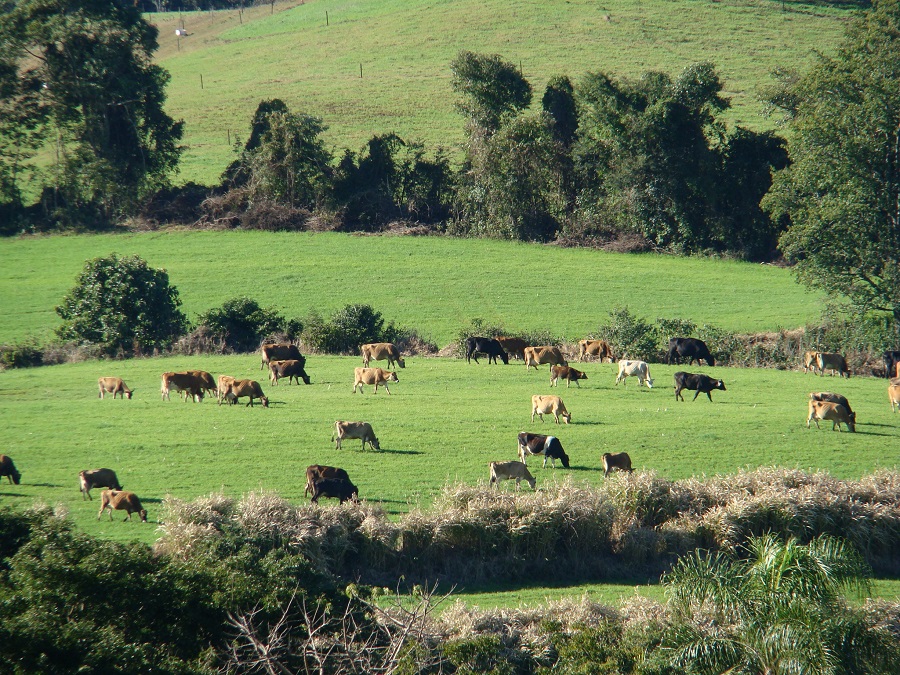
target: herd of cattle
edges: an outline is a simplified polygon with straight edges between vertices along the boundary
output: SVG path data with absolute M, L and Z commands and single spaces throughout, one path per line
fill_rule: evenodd
M 510 357 L 523 361 L 527 369 L 550 365 L 550 386 L 558 386 L 560 378 L 568 385 L 587 379 L 587 374 L 569 365 L 560 348 L 553 346 L 533 346 L 518 338 L 503 337 L 495 338 L 471 337 L 466 340 L 466 361 L 478 361 L 478 355 L 487 356 L 488 362 L 508 364 Z M 222 375 L 216 380 L 206 371 L 163 372 L 160 389 L 163 400 L 170 400 L 170 392 L 181 393 L 183 400 L 199 402 L 207 395 L 215 395 L 219 404 L 233 404 L 246 396 L 250 407 L 257 398 L 265 408 L 270 404 L 258 381 Z M 528 456 L 543 456 L 543 468 L 549 459 L 554 469 L 558 459 L 564 468 L 569 468 L 569 458 L 557 436 L 522 432 L 518 434 L 518 460 L 489 462 L 490 485 L 506 480 L 515 480 L 517 490 L 522 479 L 535 489 L 536 481 L 526 466 Z M 126 511 L 126 521 L 136 512 L 144 523 L 148 516 L 136 494 L 123 490 L 113 469 L 104 468 L 81 471 L 78 476 L 83 499 L 91 500 L 90 489 L 103 488 L 98 520 L 106 510 Z M 371 362 L 386 360 L 388 367 L 406 368 L 397 346 L 389 343 L 362 344 L 363 367 L 354 369 L 353 394 L 364 385 L 383 386 L 389 395 L 388 382 L 399 382 L 395 371 L 369 367 Z M 261 350 L 261 369 L 268 367 L 270 384 L 277 385 L 284 378 L 291 382 L 311 384 L 305 369 L 306 360 L 295 344 L 264 344 Z M 358 490 L 343 468 L 313 464 L 306 469 L 306 493 L 316 505 L 321 497 L 337 498 L 342 502 L 358 499 Z M 833 430 L 840 430 L 842 424 L 854 433 L 857 416 L 844 396 L 831 392 L 814 392 L 809 395 L 807 429 L 811 422 L 832 421 Z M 665 363 L 679 365 L 683 359 L 714 366 L 715 360 L 704 341 L 694 338 L 672 338 Z M 679 371 L 674 374 L 675 399 L 684 401 L 683 390 L 705 393 L 710 401 L 712 390 L 727 391 L 723 381 L 704 374 Z M 803 357 L 804 372 L 851 377 L 845 358 L 839 354 L 808 350 Z M 379 451 L 379 442 L 369 422 L 337 420 L 331 440 L 341 449 L 343 440 L 354 439 Z M 531 420 L 552 414 L 556 423 L 570 423 L 572 417 L 559 395 L 533 395 Z M 888 391 L 892 412 L 900 411 L 900 351 L 884 352 L 884 361 L 889 384 Z M 624 383 L 629 376 L 648 388 L 654 387 L 647 361 L 620 359 L 615 384 Z M 581 340 L 578 355 L 580 362 L 591 358 L 612 363 L 617 359 L 606 340 Z M 99 399 L 108 394 L 130 400 L 134 393 L 119 376 L 98 378 Z M 605 477 L 613 470 L 632 472 L 632 463 L 628 453 L 606 453 L 600 458 Z M 7 476 L 10 483 L 20 484 L 21 475 L 10 457 L 0 454 L 0 477 Z

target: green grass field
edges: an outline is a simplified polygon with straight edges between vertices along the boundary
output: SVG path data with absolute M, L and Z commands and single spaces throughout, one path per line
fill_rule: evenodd
M 752 128 L 770 128 L 774 122 L 763 118 L 757 92 L 777 65 L 805 68 L 816 50 L 828 53 L 838 42 L 850 10 L 771 0 L 726 0 L 720 3 L 691 0 L 623 0 L 507 3 L 501 0 L 315 0 L 302 3 L 290 0 L 267 6 L 239 11 L 152 14 L 147 17 L 161 29 L 157 61 L 171 73 L 167 108 L 172 117 L 186 121 L 181 179 L 213 183 L 232 158 L 235 138 L 246 139 L 252 114 L 261 99 L 281 98 L 295 110 L 323 118 L 330 129 L 325 137 L 337 150 L 358 148 L 373 135 L 394 132 L 407 139 L 424 141 L 429 147 L 442 145 L 458 156 L 463 138 L 463 120 L 454 112 L 449 64 L 461 49 L 498 54 L 521 67 L 535 90 L 534 107 L 538 106 L 548 78 L 563 73 L 576 81 L 586 73 L 600 71 L 633 78 L 651 69 L 676 74 L 691 63 L 708 59 L 717 65 L 733 104 L 728 120 Z M 178 39 L 174 30 L 183 26 L 190 36 Z
M 116 252 L 122 255 L 139 254 L 153 267 L 168 269 L 170 282 L 177 287 L 189 320 L 238 295 L 246 295 L 291 317 L 305 317 L 313 308 L 326 316 L 349 303 L 367 303 L 398 324 L 416 329 L 443 347 L 455 339 L 459 330 L 477 316 L 513 331 L 546 330 L 573 342 L 596 330 L 614 306 L 627 305 L 632 312 L 653 322 L 657 317 L 684 318 L 745 333 L 798 327 L 819 320 L 822 308 L 820 297 L 796 285 L 789 270 L 747 263 L 656 255 L 629 255 L 519 243 L 458 239 L 246 232 L 157 232 L 140 234 L 31 237 L 0 240 L 0 344 L 20 341 L 32 335 L 46 342 L 60 321 L 53 309 L 74 284 L 86 260 Z

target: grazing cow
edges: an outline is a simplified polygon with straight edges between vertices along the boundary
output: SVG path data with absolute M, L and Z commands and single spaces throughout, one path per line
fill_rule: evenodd
M 331 440 L 336 443 L 336 449 L 341 450 L 343 439 L 360 439 L 362 442 L 362 450 L 365 450 L 366 442 L 375 450 L 380 450 L 379 442 L 373 431 L 372 427 L 368 422 L 356 421 L 352 422 L 344 421 L 335 421 L 334 428 L 334 432 Z
M 524 349 L 531 345 L 526 341 L 520 338 L 512 337 L 506 337 L 498 336 L 496 339 L 504 351 L 506 351 L 508 355 L 518 359 L 524 359 Z
M 357 387 L 359 388 L 359 393 L 363 393 L 363 385 L 374 385 L 373 393 L 377 393 L 379 384 L 383 385 L 389 396 L 390 392 L 387 383 L 389 382 L 399 382 L 396 372 L 386 370 L 379 368 L 360 368 L 358 367 L 354 369 L 354 380 L 353 393 L 356 393 Z
M 562 354 L 559 348 L 554 346 L 540 346 L 538 347 L 527 347 L 524 351 L 524 361 L 526 365 L 526 370 L 529 370 L 532 366 L 536 368 L 543 364 L 568 366 L 568 363 Z
M 676 337 L 669 340 L 667 359 L 666 363 L 680 365 L 682 358 L 689 358 L 689 365 L 692 365 L 695 359 L 699 367 L 701 358 L 705 360 L 709 366 L 714 366 L 715 362 L 705 342 L 696 338 L 688 338 Z
M 311 502 L 317 504 L 320 497 L 338 498 L 341 505 L 348 500 L 358 503 L 358 488 L 348 480 L 333 478 L 321 478 L 314 481 L 313 486 Z
M 841 378 L 845 375 L 849 379 L 851 374 L 844 358 L 841 354 L 833 353 L 819 352 L 817 355 L 817 367 L 822 377 L 826 369 L 832 370 L 831 375 L 832 377 L 836 370 Z
M 498 340 L 492 338 L 478 337 L 469 337 L 466 341 L 466 360 L 469 364 L 473 358 L 478 363 L 477 357 L 478 353 L 488 356 L 488 363 L 497 363 L 498 355 L 506 366 L 509 361 L 508 356 Z
M 307 481 L 304 496 L 312 493 L 314 489 L 314 484 L 317 479 L 327 478 L 338 479 L 349 481 L 349 477 L 346 471 L 341 468 L 322 465 L 309 465 L 306 470 Z
M 197 370 L 190 370 L 185 371 L 188 375 L 192 375 L 197 378 L 201 385 L 202 390 L 206 393 L 212 395 L 217 393 L 217 386 L 216 382 L 211 374 L 205 371 Z
M 889 350 L 883 353 L 883 360 L 885 367 L 886 378 L 900 377 L 900 351 Z
M 226 375 L 219 375 L 217 382 L 217 399 L 220 406 L 222 401 L 226 400 L 226 396 L 230 387 L 236 380 L 234 377 Z M 233 404 L 234 400 L 228 400 L 229 404 Z
M 21 474 L 16 468 L 11 457 L 4 455 L 0 455 L 0 477 L 6 476 L 8 479 L 10 484 L 20 484 Z
M 490 473 L 490 483 L 492 487 L 496 484 L 499 490 L 499 482 L 503 480 L 514 479 L 516 482 L 516 490 L 519 490 L 521 480 L 525 480 L 531 486 L 532 490 L 536 490 L 536 480 L 530 473 L 524 463 L 517 461 L 497 461 L 489 463 Z
M 398 364 L 401 368 L 405 368 L 405 361 L 400 355 L 399 349 L 393 343 L 371 343 L 361 345 L 360 350 L 363 360 L 363 367 L 369 367 L 371 360 L 378 361 L 387 360 L 388 369 L 393 367 L 394 363 Z
M 298 385 L 302 381 L 309 386 L 311 380 L 305 371 L 303 362 L 297 360 L 285 360 L 281 361 L 269 361 L 270 375 L 270 381 L 276 386 L 280 378 L 287 377 L 290 385 L 294 379 Z
M 560 397 L 548 395 L 544 396 L 540 395 L 532 395 L 532 413 L 531 420 L 533 424 L 536 413 L 543 424 L 543 414 L 553 414 L 557 424 L 559 424 L 559 417 L 562 416 L 568 425 L 571 421 L 571 416 Z
M 695 400 L 700 393 L 705 393 L 711 402 L 711 391 L 715 389 L 727 391 L 723 381 L 714 379 L 704 374 L 694 374 L 680 371 L 674 374 L 675 390 L 675 394 L 676 400 L 680 399 L 684 401 L 683 395 L 681 393 L 684 389 L 691 390 L 695 390 L 695 397 L 691 400 Z
M 611 364 L 615 358 L 612 349 L 606 340 L 586 340 L 579 341 L 579 360 L 584 361 L 589 356 L 596 356 L 601 363 L 607 358 Z
M 79 473 L 80 489 L 84 499 L 91 500 L 90 489 L 102 487 L 109 488 L 116 490 L 122 490 L 122 485 L 120 484 L 114 471 L 105 467 L 100 469 L 84 470 Z
M 112 510 L 125 510 L 128 516 L 122 521 L 131 520 L 132 513 L 138 513 L 142 522 L 147 522 L 147 512 L 142 506 L 140 500 L 133 492 L 113 490 L 104 490 L 101 494 L 101 506 L 98 516 L 98 521 L 101 517 L 105 509 L 109 509 L 110 521 L 113 520 Z
M 897 412 L 900 408 L 900 383 L 896 384 L 891 384 L 888 389 L 889 399 L 891 406 L 892 412 Z
M 264 408 L 269 406 L 269 399 L 264 394 L 258 382 L 247 379 L 235 380 L 229 385 L 225 395 L 225 399 L 236 403 L 240 398 L 245 396 L 249 398 L 248 406 L 252 407 L 255 398 L 259 398 Z
M 624 382 L 628 376 L 634 376 L 639 378 L 639 385 L 644 384 L 651 389 L 653 385 L 653 381 L 649 373 L 649 367 L 647 363 L 643 361 L 629 360 L 620 360 L 618 363 L 619 371 L 615 383 L 617 386 L 620 382 Z
M 206 384 L 202 378 L 187 372 L 167 372 L 162 374 L 161 388 L 162 400 L 170 400 L 170 391 L 182 391 L 187 393 L 190 398 L 197 402 L 202 401 Z M 185 402 L 189 399 L 185 398 Z
M 518 437 L 518 448 L 519 458 L 522 463 L 527 465 L 527 457 L 531 455 L 543 455 L 543 461 L 542 468 L 545 468 L 547 459 L 551 459 L 551 466 L 555 469 L 555 460 L 559 459 L 564 468 L 569 468 L 569 458 L 557 437 L 525 432 L 519 432 Z
M 264 369 L 272 360 L 295 360 L 302 361 L 305 367 L 305 357 L 302 356 L 297 346 L 292 344 L 284 343 L 266 343 L 261 346 L 261 369 Z
M 601 458 L 601 462 L 604 472 L 604 477 L 608 477 L 609 473 L 614 469 L 622 471 L 633 472 L 630 456 L 625 452 L 619 453 L 604 453 Z
M 117 377 L 98 377 L 99 396 L 101 399 L 105 398 L 105 393 L 113 393 L 114 400 L 118 394 L 121 394 L 123 399 L 131 399 L 133 395 L 133 390 L 129 389 L 122 379 Z
M 804 372 L 808 372 L 810 369 L 815 373 L 817 367 L 817 363 L 819 352 L 817 351 L 805 351 L 803 356 Z
M 588 379 L 585 373 L 576 369 L 566 366 L 553 365 L 551 368 L 550 386 L 558 385 L 558 379 L 565 379 L 568 388 L 571 381 L 575 381 L 577 386 L 580 388 L 579 379 Z
M 828 401 L 842 405 L 850 412 L 853 412 L 846 397 L 836 393 L 830 392 L 811 392 L 809 396 L 810 400 L 824 401 Z
M 833 422 L 833 430 L 840 431 L 840 423 L 846 424 L 850 432 L 855 432 L 856 414 L 848 411 L 845 407 L 840 404 L 827 401 L 821 401 L 809 400 L 809 415 L 807 421 L 807 427 L 810 428 L 810 421 L 815 421 L 817 428 L 819 428 L 819 420 Z

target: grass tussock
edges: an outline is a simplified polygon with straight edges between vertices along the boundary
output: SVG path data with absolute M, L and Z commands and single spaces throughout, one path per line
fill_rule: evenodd
M 848 539 L 878 572 L 896 573 L 900 568 L 900 473 L 883 470 L 857 481 L 840 481 L 823 472 L 808 473 L 789 469 L 762 468 L 730 476 L 670 481 L 649 472 L 615 475 L 597 489 L 568 479 L 535 492 L 498 491 L 483 485 L 447 484 L 429 509 L 415 509 L 398 521 L 391 521 L 379 507 L 365 502 L 332 507 L 296 506 L 272 493 L 251 493 L 236 501 L 217 494 L 188 503 L 168 497 L 163 506 L 163 535 L 156 547 L 171 554 L 187 556 L 202 542 L 228 535 L 240 536 L 268 549 L 285 547 L 301 553 L 324 572 L 372 583 L 394 583 L 402 574 L 408 582 L 441 579 L 460 582 L 526 578 L 552 572 L 556 578 L 604 578 L 613 575 L 663 572 L 679 556 L 698 547 L 721 550 L 739 550 L 750 537 L 769 532 L 806 541 L 824 533 Z

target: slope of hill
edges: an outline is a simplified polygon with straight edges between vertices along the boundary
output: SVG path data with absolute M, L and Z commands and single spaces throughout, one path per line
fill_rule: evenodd
M 773 124 L 762 116 L 756 92 L 777 65 L 805 68 L 816 50 L 827 52 L 838 40 L 850 10 L 764 0 L 705 2 L 698 0 L 568 0 L 561 2 L 490 0 L 316 0 L 306 3 L 289 0 L 274 5 L 234 11 L 152 14 L 147 17 L 160 28 L 159 63 L 171 72 L 168 111 L 187 122 L 181 179 L 212 183 L 233 157 L 232 143 L 247 137 L 251 114 L 262 99 L 282 98 L 295 110 L 322 117 L 329 128 L 327 139 L 337 150 L 358 148 L 373 134 L 396 132 L 402 137 L 458 152 L 463 138 L 461 119 L 453 110 L 449 63 L 461 49 L 498 54 L 520 66 L 535 89 L 534 108 L 549 77 L 563 73 L 575 80 L 591 70 L 635 78 L 649 69 L 677 73 L 689 63 L 708 60 L 717 65 L 733 104 L 730 122 L 763 129 Z M 174 29 L 184 27 L 189 36 L 177 37 Z

